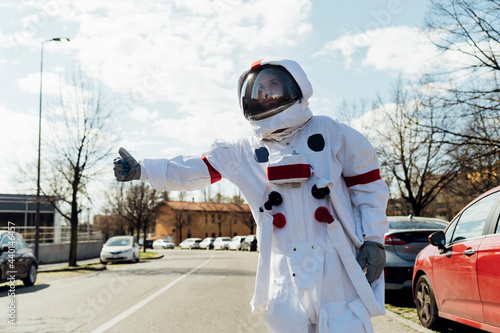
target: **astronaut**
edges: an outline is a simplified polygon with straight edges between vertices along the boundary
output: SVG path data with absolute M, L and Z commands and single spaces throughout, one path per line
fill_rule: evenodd
M 385 262 L 383 239 L 389 225 L 385 214 L 388 197 L 388 188 L 380 176 L 377 157 L 373 148 L 364 136 L 344 124 L 325 116 L 314 116 L 307 105 L 313 90 L 304 70 L 293 60 L 266 58 L 255 62 L 241 74 L 238 84 L 239 102 L 244 115 L 252 127 L 254 135 L 231 142 L 216 142 L 201 156 L 180 156 L 170 159 L 148 159 L 138 162 L 124 149 L 120 147 L 120 156 L 114 160 L 114 172 L 118 181 L 140 180 L 149 182 L 156 190 L 195 190 L 204 188 L 224 177 L 237 186 L 248 202 L 257 225 L 259 256 L 254 295 L 250 304 L 253 312 L 262 313 L 269 332 L 373 332 L 370 317 L 384 314 L 384 282 L 382 272 Z

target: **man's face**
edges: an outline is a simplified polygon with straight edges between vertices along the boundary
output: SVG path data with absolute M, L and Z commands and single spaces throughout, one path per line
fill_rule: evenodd
M 257 99 L 267 110 L 274 108 L 278 103 L 279 98 L 283 97 L 283 86 L 279 77 L 275 74 L 263 72 L 259 74 L 257 78 L 255 83 L 254 88 L 257 92 Z

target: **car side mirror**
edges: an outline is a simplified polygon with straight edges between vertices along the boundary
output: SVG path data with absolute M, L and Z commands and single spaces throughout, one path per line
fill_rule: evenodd
M 446 239 L 445 235 L 443 231 L 439 231 L 434 233 L 429 236 L 429 241 L 431 245 L 435 246 L 442 252 L 446 249 L 445 245 L 446 243 Z

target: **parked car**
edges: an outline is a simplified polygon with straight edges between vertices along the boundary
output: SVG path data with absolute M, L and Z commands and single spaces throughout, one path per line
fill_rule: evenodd
M 200 244 L 199 243 L 201 249 L 206 249 L 208 250 L 213 249 L 213 243 L 215 239 L 216 238 L 209 237 L 207 237 L 201 241 Z
M 106 264 L 110 262 L 114 262 L 129 261 L 134 263 L 139 261 L 140 252 L 140 248 L 139 244 L 135 242 L 133 236 L 116 236 L 109 238 L 103 246 L 100 255 L 100 261 L 102 264 Z
M 256 235 L 247 235 L 241 246 L 241 250 L 246 251 L 257 251 L 258 247 Z
M 448 222 L 440 219 L 419 217 L 414 217 L 411 215 L 407 217 L 403 216 L 388 216 L 389 228 L 388 232 L 385 236 L 384 244 L 386 255 L 386 262 L 384 271 L 385 275 L 385 290 L 395 290 L 412 287 L 412 279 L 414 262 L 416 257 L 421 250 L 428 245 L 428 236 L 437 231 L 443 230 L 448 224 Z
M 153 249 L 174 249 L 175 245 L 174 243 L 167 239 L 158 239 L 153 242 Z
M 148 248 L 153 249 L 153 242 L 154 244 L 153 240 L 146 240 L 146 249 Z M 138 243 L 140 247 L 143 247 L 144 241 L 143 239 L 139 239 Z
M 217 237 L 214 241 L 214 250 L 222 250 L 226 249 L 230 241 L 231 243 L 231 238 L 227 237 Z
M 195 240 L 193 244 L 190 247 L 191 250 L 196 249 L 201 249 L 200 244 L 202 240 L 200 239 L 196 239 L 198 240 Z
M 476 198 L 457 214 L 445 230 L 434 233 L 429 238 L 430 245 L 423 249 L 418 256 L 415 263 L 413 279 L 413 296 L 420 321 L 425 328 L 438 328 L 444 318 L 477 328 L 491 332 L 500 332 L 500 288 L 498 287 L 500 279 L 500 187 L 496 187 Z
M 27 246 L 22 235 L 16 232 L 5 230 L 0 230 L 0 283 L 8 282 L 12 276 L 17 280 L 22 280 L 25 286 L 31 286 L 36 283 L 38 263 L 32 249 Z
M 179 244 L 179 245 L 181 249 L 191 249 L 196 243 L 197 239 L 199 241 L 197 245 L 198 249 L 199 247 L 199 243 L 201 242 L 201 238 L 188 238 Z
M 228 246 L 228 249 L 231 250 L 235 250 L 239 251 L 241 248 L 241 246 L 245 238 L 244 236 L 234 236 Z

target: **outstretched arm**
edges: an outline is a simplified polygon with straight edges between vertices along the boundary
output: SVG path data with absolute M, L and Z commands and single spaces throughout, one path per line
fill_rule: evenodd
M 155 189 L 162 191 L 169 190 L 169 191 L 192 190 L 202 189 L 215 182 L 221 179 L 221 175 L 217 172 L 203 156 L 199 157 L 191 156 L 180 156 L 170 159 L 147 159 L 137 162 L 125 149 L 120 148 L 119 152 L 120 156 L 114 160 L 114 171 L 116 179 L 120 181 L 140 180 L 149 182 Z

